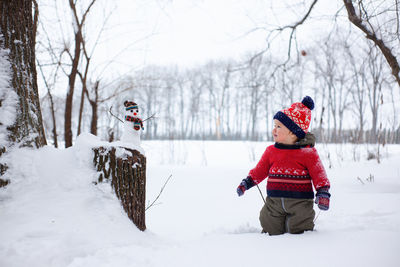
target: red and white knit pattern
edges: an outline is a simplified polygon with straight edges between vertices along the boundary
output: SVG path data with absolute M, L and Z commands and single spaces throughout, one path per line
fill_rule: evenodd
M 307 133 L 311 120 L 311 110 L 303 104 L 301 103 L 294 103 L 288 108 L 281 111 L 284 113 L 295 123 L 306 133 Z
M 269 174 L 272 175 L 281 175 L 300 176 L 304 176 L 308 175 L 308 171 L 303 169 L 293 168 L 274 167 L 271 167 L 269 171 Z

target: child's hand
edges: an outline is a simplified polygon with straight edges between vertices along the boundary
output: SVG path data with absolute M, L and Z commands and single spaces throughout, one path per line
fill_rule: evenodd
M 246 190 L 246 188 L 242 185 L 243 181 L 242 181 L 240 185 L 239 185 L 237 189 L 237 193 L 239 197 L 243 195 Z
M 238 185 L 237 192 L 238 196 L 242 196 L 247 189 L 249 189 L 255 185 L 255 184 L 253 180 L 249 175 L 246 179 L 243 179 L 239 186 Z
M 330 197 L 330 193 L 328 192 L 329 188 L 324 187 L 319 189 L 318 188 L 316 195 L 315 202 L 318 206 L 319 209 L 324 210 L 328 210 L 329 208 Z

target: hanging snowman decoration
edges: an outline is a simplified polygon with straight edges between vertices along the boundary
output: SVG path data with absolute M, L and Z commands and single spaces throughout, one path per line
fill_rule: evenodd
M 139 110 L 138 106 L 135 102 L 131 101 L 125 101 L 124 103 L 125 109 L 124 126 L 124 130 L 121 139 L 122 142 L 131 143 L 140 146 L 140 136 L 141 132 L 144 128 L 143 126 L 143 122 L 141 118 L 139 118 Z

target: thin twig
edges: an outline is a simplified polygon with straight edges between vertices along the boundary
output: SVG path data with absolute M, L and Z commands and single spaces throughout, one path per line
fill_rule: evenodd
M 112 110 L 112 105 L 109 110 L 110 114 L 121 122 L 124 123 L 121 119 L 114 115 L 111 110 Z
M 276 29 L 280 32 L 284 31 L 286 29 L 291 29 L 291 31 L 289 39 L 288 53 L 288 57 L 284 65 L 289 62 L 291 55 L 291 48 L 293 37 L 296 31 L 298 26 L 302 25 L 309 17 L 314 7 L 318 1 L 319 0 L 314 0 L 312 4 L 310 6 L 307 12 L 301 20 L 292 25 L 287 25 L 278 29 Z
M 141 121 L 143 122 L 147 120 L 155 118 L 155 114 L 157 113 L 152 114 L 150 117 L 149 117 Z
M 256 185 L 261 196 L 263 200 L 264 204 L 266 204 L 265 198 L 264 197 L 258 185 L 259 184 Z
M 155 204 L 155 203 L 158 199 L 162 193 L 167 184 L 172 176 L 172 173 L 167 179 L 163 186 L 162 187 L 158 195 L 155 199 L 145 210 L 146 211 Z
M 357 181 L 358 179 L 364 186 L 365 184 L 360 177 L 357 177 Z
M 313 221 L 313 223 L 315 223 L 319 216 L 321 212 L 321 211 L 320 209 L 317 215 Z

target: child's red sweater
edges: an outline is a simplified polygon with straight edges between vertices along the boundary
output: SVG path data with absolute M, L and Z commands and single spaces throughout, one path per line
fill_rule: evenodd
M 314 198 L 312 183 L 316 190 L 325 187 L 329 188 L 330 184 L 323 165 L 315 148 L 313 147 L 302 147 L 294 145 L 284 145 L 277 143 L 267 147 L 256 167 L 249 172 L 249 175 L 257 185 L 268 177 L 267 184 L 267 195 L 271 197 L 280 197 L 293 198 L 310 199 Z

